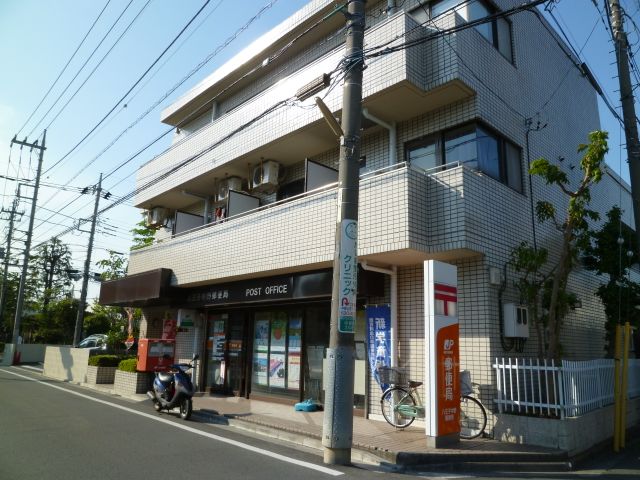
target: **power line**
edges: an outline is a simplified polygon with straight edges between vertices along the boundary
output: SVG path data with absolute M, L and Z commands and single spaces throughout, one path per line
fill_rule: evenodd
M 63 74 L 64 73 L 75 56 L 84 43 L 88 36 L 91 32 L 106 9 L 110 2 L 110 0 L 107 0 L 104 6 L 84 36 L 81 41 L 56 78 L 42 98 L 38 104 L 18 131 L 17 134 L 18 136 L 22 130 L 28 123 L 39 108 L 42 104 Z
M 277 52 L 269 58 L 269 64 L 282 55 L 300 39 L 343 8 L 343 6 L 337 6 L 334 10 L 306 29 L 290 41 Z M 212 99 L 206 101 L 180 122 L 178 126 L 184 125 L 202 108 L 209 103 L 215 100 L 232 88 L 238 83 L 266 66 L 266 63 L 261 63 L 225 88 Z M 211 54 L 207 57 L 206 61 L 201 62 L 198 68 L 200 68 L 212 58 L 220 50 L 225 47 L 241 33 L 249 27 L 266 9 L 271 7 L 278 0 L 274 0 L 265 6 L 244 25 L 239 29 Z M 171 127 L 153 140 L 110 172 L 104 175 L 105 180 L 145 151 L 160 140 L 173 131 L 173 127 Z M 105 149 L 89 163 L 93 163 L 99 157 L 107 151 L 127 130 L 133 126 L 133 123 L 124 131 Z M 66 208 L 69 204 L 61 208 Z M 182 81 L 186 81 L 187 77 Z
M 164 55 L 173 45 L 210 2 L 212 0 L 206 0 L 202 6 L 162 52 L 128 90 L 114 105 L 103 117 L 78 143 L 61 158 L 45 171 L 45 174 L 49 172 L 63 161 L 85 141 L 109 116 L 142 80 L 161 59 Z
M 152 0 L 147 0 L 147 1 L 121 33 L 109 49 L 100 60 L 81 84 L 50 121 L 46 128 L 49 129 L 53 123 L 62 113 L 78 93 L 91 78 L 96 71 L 130 29 Z
M 33 133 L 44 120 L 51 111 L 70 87 L 88 63 L 92 58 L 113 29 L 117 24 L 128 9 L 133 0 L 128 3 L 114 22 L 85 61 L 78 70 L 72 79 L 68 82 L 66 86 L 47 111 L 32 129 L 28 136 L 31 136 Z

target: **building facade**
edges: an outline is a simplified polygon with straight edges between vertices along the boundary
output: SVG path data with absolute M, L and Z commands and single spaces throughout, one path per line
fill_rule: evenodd
M 490 405 L 495 392 L 492 361 L 506 355 L 537 355 L 534 330 L 526 341 L 504 337 L 501 311 L 505 303 L 519 304 L 515 273 L 508 265 L 511 251 L 524 240 L 558 251 L 554 227 L 533 221 L 533 205 L 544 198 L 562 209 L 566 202 L 562 192 L 527 174 L 529 162 L 543 156 L 561 167 L 575 183 L 581 177 L 577 148 L 599 125 L 596 92 L 575 58 L 538 12 L 518 9 L 518 0 L 431 1 L 382 2 L 367 1 L 358 245 L 359 279 L 354 409 L 375 419 L 379 414 L 380 389 L 369 370 L 365 306 L 388 305 L 395 326 L 394 361 L 415 380 L 426 380 L 423 261 L 435 258 L 457 266 L 461 369 L 470 370 L 485 405 Z M 312 98 L 303 94 L 313 87 L 336 117 L 340 117 L 342 97 L 345 17 L 331 0 L 315 0 L 251 45 L 163 111 L 162 122 L 177 127 L 171 147 L 138 169 L 136 206 L 148 212 L 149 223 L 157 227 L 155 244 L 131 253 L 127 279 L 103 284 L 102 303 L 143 306 L 142 337 L 160 338 L 167 321 L 177 320 L 176 353 L 184 361 L 196 351 L 203 358 L 197 375 L 201 390 L 293 402 L 308 398 L 324 401 L 325 351 L 328 344 L 337 196 L 338 142 Z M 561 344 L 566 358 L 596 358 L 604 355 L 604 311 L 594 292 L 601 281 L 591 272 L 579 269 L 571 274 L 570 287 L 582 304 L 566 318 Z M 629 188 L 609 169 L 601 182 L 593 187 L 591 207 L 603 214 L 616 204 L 623 208 L 625 223 L 633 226 Z

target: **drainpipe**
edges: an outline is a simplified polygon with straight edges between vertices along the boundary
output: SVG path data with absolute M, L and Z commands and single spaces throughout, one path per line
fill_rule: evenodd
M 397 10 L 396 1 L 394 0 L 388 0 L 387 3 L 387 7 L 386 12 L 387 10 L 387 16 L 390 16 L 394 14 Z
M 368 119 L 389 130 L 389 166 L 393 165 L 397 163 L 397 133 L 396 122 L 388 123 L 380 119 L 372 114 L 365 108 L 363 108 L 363 116 Z
M 397 296 L 397 268 L 395 265 L 388 269 L 368 265 L 366 261 L 363 261 L 359 263 L 364 270 L 373 271 L 391 276 L 390 278 L 391 330 L 391 350 L 390 354 L 391 360 L 391 367 L 397 367 L 398 362 L 397 347 L 397 307 L 398 303 Z

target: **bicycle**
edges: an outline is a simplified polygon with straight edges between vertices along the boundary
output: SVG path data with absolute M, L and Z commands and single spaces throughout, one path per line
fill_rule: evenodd
M 397 428 L 403 429 L 411 425 L 416 418 L 425 418 L 425 409 L 417 389 L 424 383 L 408 380 L 405 372 L 399 369 L 390 367 L 379 367 L 377 371 L 381 382 L 390 385 L 383 393 L 381 399 L 381 410 L 386 421 L 391 425 Z M 486 411 L 480 402 L 475 398 L 469 395 L 470 379 L 468 373 L 461 375 L 461 385 L 463 393 L 460 399 L 460 439 L 472 439 L 481 436 L 486 428 L 487 418 Z M 468 385 L 463 384 L 468 377 Z

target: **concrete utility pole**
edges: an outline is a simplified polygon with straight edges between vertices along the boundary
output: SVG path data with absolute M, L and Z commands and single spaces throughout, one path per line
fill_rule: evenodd
M 5 308 L 7 291 L 8 271 L 10 260 L 11 247 L 14 225 L 14 221 L 16 214 L 22 215 L 22 212 L 18 213 L 17 210 L 19 200 L 17 196 L 13 202 L 11 210 L 10 209 L 9 228 L 7 238 L 7 247 L 6 247 L 2 278 L 3 280 L 2 287 L 0 293 L 0 321 L 2 320 Z M 18 186 L 18 197 L 19 195 L 19 184 Z
M 364 0 L 355 0 L 348 3 L 345 62 L 343 69 L 346 73 L 343 90 L 342 127 L 344 134 L 340 141 L 339 178 L 337 201 L 338 213 L 333 271 L 333 282 L 329 348 L 327 352 L 328 373 L 322 439 L 325 463 L 345 465 L 350 463 L 353 429 L 354 336 L 355 326 L 357 286 L 357 225 L 358 217 L 360 137 L 362 109 L 362 74 L 364 65 L 363 50 L 364 29 L 365 25 Z
M 91 226 L 87 254 L 85 261 L 81 294 L 77 315 L 74 336 L 73 345 L 76 346 L 80 343 L 82 335 L 83 327 L 84 313 L 86 302 L 89 274 L 94 237 L 100 198 L 102 189 L 101 187 L 102 179 L 102 174 L 100 174 L 98 185 L 95 191 L 96 196 L 95 200 L 94 209 Z
M 44 153 L 46 140 L 46 128 L 43 135 L 42 143 L 39 147 L 37 140 L 35 143 L 27 143 L 26 137 L 24 141 L 19 141 L 14 138 L 11 143 L 29 147 L 39 149 L 39 156 L 33 196 L 26 242 L 21 276 L 20 280 L 15 314 L 13 335 L 12 336 L 12 343 L 17 345 L 20 332 L 20 328 L 24 301 L 25 287 L 28 270 L 28 266 L 36 207 L 39 188 Z
M 629 71 L 629 43 L 623 27 L 623 20 L 619 0 L 609 0 L 612 29 L 614 39 L 620 87 L 620 91 L 628 159 L 633 206 L 636 237 L 640 249 L 640 146 L 634 102 L 634 98 Z

